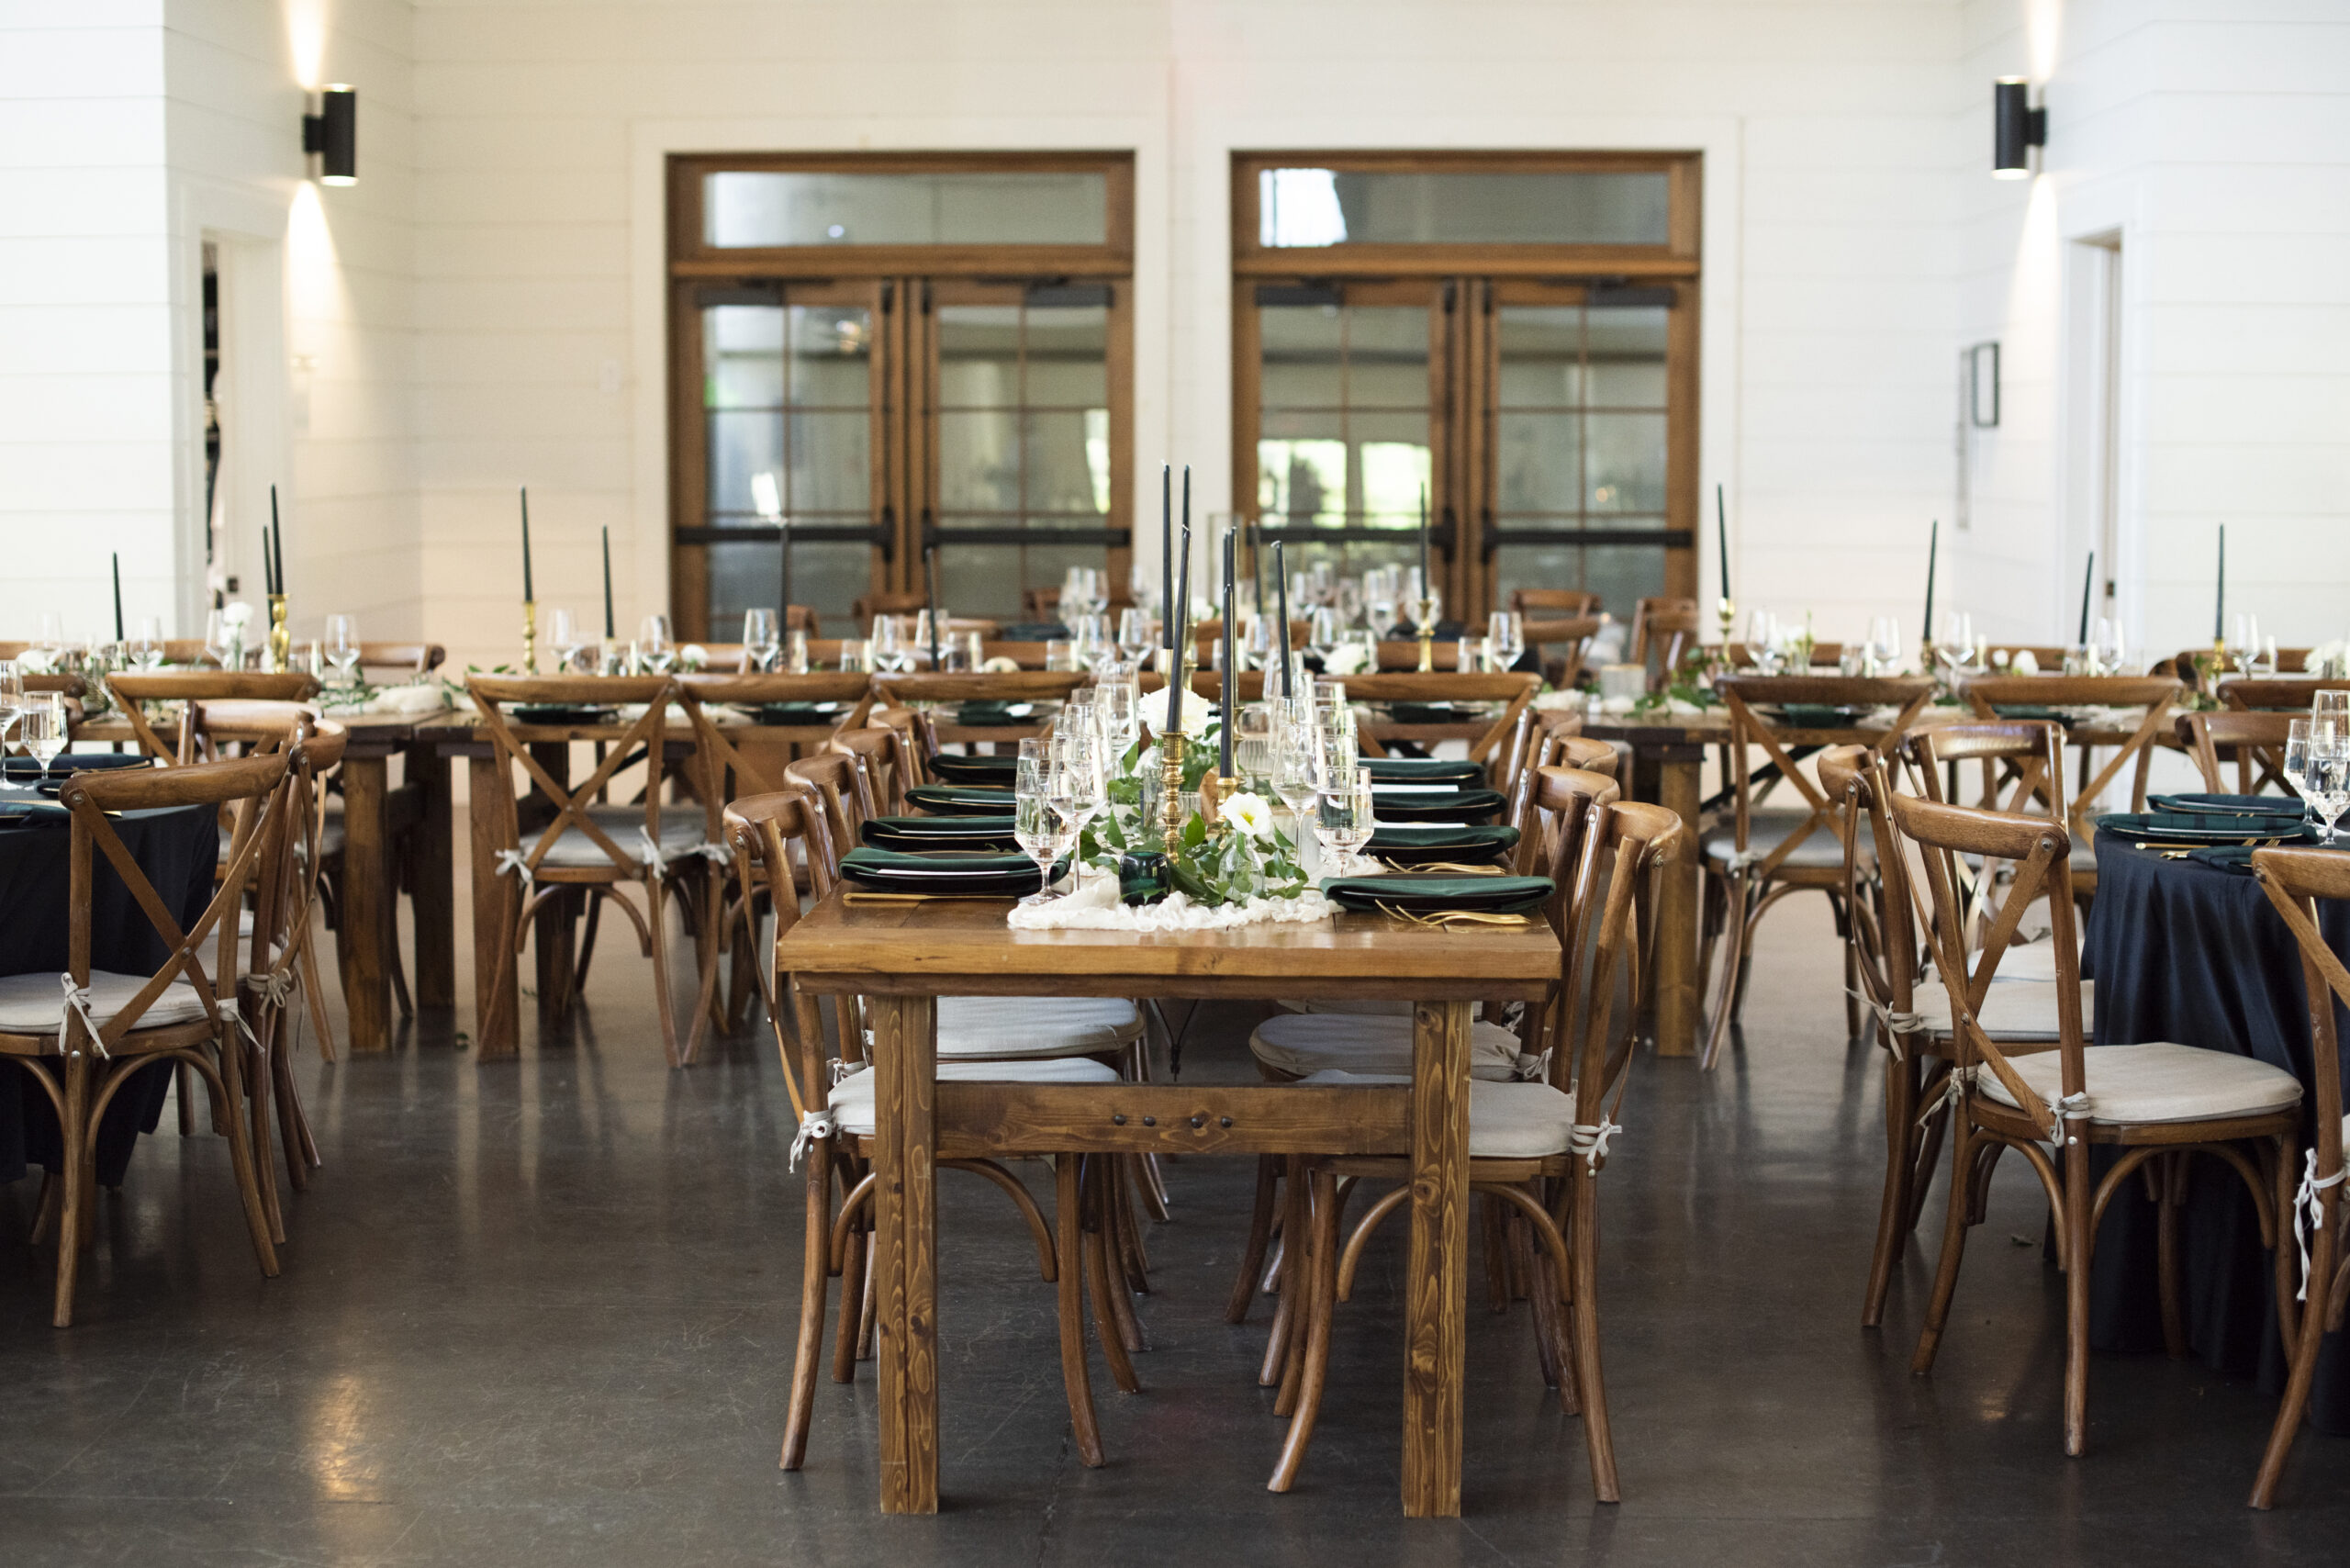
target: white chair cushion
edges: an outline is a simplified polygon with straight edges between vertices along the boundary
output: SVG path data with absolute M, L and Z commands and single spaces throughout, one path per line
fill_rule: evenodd
M 2053 1042 L 2062 1039 L 2057 1013 L 2058 991 L 2053 981 L 2009 979 L 2004 961 L 1986 994 L 1977 1020 L 1993 1041 L 2023 1043 Z M 1952 1031 L 1952 1012 L 1947 991 L 1938 979 L 1921 985 L 1912 997 L 1916 1011 L 1925 1019 L 1931 1033 L 1947 1036 Z M 2094 981 L 2080 981 L 2082 1033 L 2086 1040 L 2094 1025 Z
M 1569 1094 L 1542 1082 L 1500 1082 L 1472 1081 L 1470 1108 L 1470 1155 L 1477 1159 L 1537 1159 L 1567 1152 L 1571 1147 L 1575 1103 Z M 1301 1081 L 1310 1085 L 1408 1084 L 1409 1077 L 1391 1074 L 1369 1074 L 1330 1070 L 1310 1074 Z
M 1281 1014 L 1263 1022 L 1250 1036 L 1249 1047 L 1258 1059 L 1278 1070 L 1303 1078 L 1327 1070 L 1409 1076 L 1412 1063 L 1413 1021 L 1409 1018 L 1319 1012 Z M 1516 1035 L 1498 1025 L 1480 1022 L 1471 1027 L 1471 1077 L 1495 1082 L 1516 1078 L 1519 1041 Z
M 2091 1047 L 2084 1051 L 2084 1081 L 2092 1121 L 2103 1124 L 2150 1124 L 2267 1114 L 2298 1105 L 2303 1089 L 2293 1074 L 2250 1057 L 2169 1043 Z M 2009 1058 L 2018 1076 L 2044 1101 L 2053 1103 L 2062 1093 L 2062 1052 L 2045 1052 Z M 1977 1089 L 1989 1099 L 2012 1107 L 2017 1102 L 1996 1075 L 1986 1069 L 1977 1075 Z
M 1310 998 L 1279 999 L 1275 1004 L 1292 1013 L 1337 1014 L 1361 1017 L 1411 1018 L 1416 1005 L 1412 1002 L 1373 998 Z
M 1117 1072 L 1103 1064 L 1080 1058 L 1019 1062 L 940 1062 L 936 1074 L 938 1081 L 1002 1081 L 1025 1083 L 1113 1083 L 1120 1081 Z M 870 1066 L 860 1066 L 831 1090 L 829 1103 L 838 1130 L 853 1136 L 870 1137 L 876 1130 L 874 1079 Z
M 59 972 L 45 970 L 0 978 L 0 1029 L 14 1033 L 55 1035 L 60 1027 L 65 998 Z M 93 969 L 88 986 L 90 1013 L 102 1027 L 120 1013 L 152 977 Z M 206 1017 L 202 996 L 183 978 L 174 980 L 138 1020 L 134 1028 L 142 1029 L 193 1022 Z
M 1814 870 L 1840 869 L 1844 862 L 1844 846 L 1830 823 L 1823 822 L 1813 829 L 1780 865 L 1785 868 Z M 1748 851 L 1758 857 L 1769 855 L 1806 820 L 1807 812 L 1766 810 L 1751 813 Z M 1706 831 L 1700 841 L 1707 860 L 1726 863 L 1736 851 L 1735 823 L 1726 817 L 1720 824 Z M 1862 865 L 1874 864 L 1874 852 L 1864 839 L 1860 858 Z
M 1996 973 L 1998 981 L 2020 980 L 2052 981 L 2055 979 L 2056 951 L 2053 942 L 2044 937 L 2032 943 L 2009 946 L 2001 956 Z
M 1121 998 L 949 996 L 937 1002 L 937 1047 L 940 1058 L 1030 1058 L 1106 1054 L 1122 1050 L 1142 1036 L 1145 1024 L 1134 1002 Z
M 705 815 L 700 806 L 669 806 L 661 809 L 658 839 L 665 857 L 673 859 L 690 853 L 704 841 Z M 644 822 L 642 806 L 595 806 L 588 809 L 589 819 L 618 846 L 632 865 L 641 863 L 643 848 L 641 834 Z M 571 869 L 612 868 L 615 863 L 604 848 L 582 830 L 567 827 L 540 863 L 543 868 Z M 538 835 L 525 832 L 521 847 L 527 855 Z

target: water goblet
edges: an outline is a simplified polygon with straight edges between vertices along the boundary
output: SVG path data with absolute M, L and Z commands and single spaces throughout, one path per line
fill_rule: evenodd
M 1487 640 L 1490 664 L 1495 670 L 1507 671 L 1516 667 L 1526 648 L 1522 616 L 1518 612 L 1504 610 L 1489 614 Z
M 655 613 L 644 617 L 636 644 L 636 663 L 641 669 L 658 675 L 667 675 L 676 664 L 677 652 L 672 641 L 668 618 L 664 614 Z
M 780 619 L 778 611 L 772 609 L 755 608 L 744 611 L 742 640 L 751 670 L 763 673 L 773 672 L 781 651 Z
M 1374 830 L 1373 803 L 1370 772 L 1367 768 L 1354 767 L 1328 773 L 1318 794 L 1318 807 L 1315 825 L 1315 837 L 1336 874 L 1348 874 L 1360 846 L 1369 841 Z

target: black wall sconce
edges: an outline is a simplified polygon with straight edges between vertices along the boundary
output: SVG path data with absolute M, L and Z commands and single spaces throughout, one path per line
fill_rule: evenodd
M 319 155 L 319 180 L 330 186 L 355 185 L 355 90 L 347 84 L 329 84 L 319 92 L 319 113 L 303 116 L 303 151 Z
M 2004 179 L 2027 179 L 2031 173 L 2029 149 L 2046 146 L 2046 108 L 2030 106 L 2028 83 L 2023 77 L 2002 77 L 1994 82 L 1995 137 L 1994 177 Z

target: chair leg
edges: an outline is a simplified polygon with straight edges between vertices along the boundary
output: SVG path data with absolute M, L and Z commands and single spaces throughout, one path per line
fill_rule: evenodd
M 318 1035 L 320 1058 L 328 1063 L 337 1061 L 337 1049 L 326 1003 L 325 993 L 318 965 L 315 942 L 303 940 L 299 958 L 305 1000 Z
M 2061 1152 L 2065 1161 L 2064 1207 L 2066 1312 L 2065 1452 L 2076 1458 L 2085 1452 L 2089 1353 L 2090 1290 L 2094 1238 L 2090 1222 L 2092 1189 L 2087 1142 L 2070 1139 Z
M 2278 1484 L 2303 1420 L 2325 1331 L 2327 1284 L 2337 1271 L 2338 1187 L 2323 1192 L 2317 1233 L 2311 1245 L 2309 1275 L 2311 1285 L 2300 1316 L 2300 1333 L 2292 1341 L 2288 1380 L 2249 1501 L 2252 1507 L 2266 1509 L 2273 1506 Z M 2280 1213 L 2277 1251 L 2286 1253 L 2283 1218 Z
M 1963 1112 L 1954 1110 L 1949 1200 L 1944 1238 L 1932 1294 L 1912 1361 L 1913 1375 L 1924 1375 L 1930 1372 L 1947 1320 L 1970 1223 L 1971 1188 L 1970 1171 L 1975 1141 L 1972 1129 L 1964 1124 Z
M 241 1054 L 247 1081 L 246 1127 L 254 1170 L 273 1242 L 282 1247 L 286 1239 L 276 1181 L 276 1165 L 269 1146 L 269 1131 L 273 1118 L 271 1103 L 274 1074 L 269 1053 L 247 1046 L 241 1037 L 231 1036 L 226 1048 Z
M 1104 1461 L 1091 1394 L 1085 1341 L 1081 1156 L 1063 1152 L 1055 1157 L 1056 1204 L 1055 1225 L 1058 1338 L 1065 1389 L 1080 1462 L 1090 1468 L 1101 1468 Z
M 383 928 L 386 934 L 386 958 L 393 996 L 399 1016 L 412 1019 L 415 1011 L 397 935 L 397 897 L 396 890 L 391 896 L 392 908 L 387 912 Z
M 841 1305 L 836 1328 L 832 1373 L 833 1382 L 844 1383 L 854 1382 L 858 1327 L 862 1310 L 862 1287 L 867 1273 L 867 1233 L 861 1222 L 850 1227 L 844 1249 L 841 1271 Z
M 648 906 L 648 930 L 656 1000 L 666 1056 L 672 1068 L 689 1064 L 690 1053 L 682 1055 L 670 998 L 665 902 L 661 890 L 661 879 L 657 874 L 647 877 L 644 885 Z M 698 1025 L 690 1039 L 699 1042 Z
M 1280 1164 L 1277 1156 L 1260 1154 L 1258 1163 L 1257 1182 L 1248 1234 L 1225 1312 L 1225 1320 L 1235 1325 L 1245 1321 L 1259 1283 L 1270 1235 Z
M 229 1123 L 227 1137 L 230 1152 L 233 1176 L 245 1209 L 256 1257 L 264 1276 L 275 1278 L 279 1271 L 268 1215 L 263 1206 L 252 1157 L 252 1145 L 243 1124 L 245 1097 L 240 1047 L 232 1036 L 218 1055 L 222 1078 L 220 1099 Z
M 1482 1194 L 1477 1199 L 1484 1260 L 1489 1312 L 1495 1315 L 1506 1314 L 1514 1299 L 1505 1224 L 1498 1201 Z
M 2170 1360 L 2184 1360 L 2188 1352 L 2180 1278 L 2179 1226 L 2189 1154 L 2182 1153 L 2161 1157 L 2149 1162 L 2154 1169 L 2157 1191 L 2157 1252 L 2159 1304 L 2165 1350 Z
M 1750 899 L 1746 874 L 1742 871 L 1730 878 L 1725 896 L 1724 923 L 1725 944 L 1718 998 L 1709 1024 L 1700 1070 L 1710 1071 L 1716 1067 L 1731 1027 L 1742 988 L 1749 921 Z
M 856 1361 L 867 1361 L 873 1360 L 878 1319 L 878 1296 L 875 1281 L 878 1252 L 878 1247 L 869 1237 L 861 1276 L 861 1297 L 857 1319 Z
M 63 1110 L 60 1119 L 62 1201 L 56 1231 L 58 1253 L 52 1322 L 59 1328 L 71 1327 L 84 1211 L 92 1200 L 91 1168 L 84 1150 L 94 1142 L 88 1125 L 91 1092 L 91 1064 L 87 1052 L 77 1052 L 65 1060 Z
M 829 1281 L 830 1208 L 832 1143 L 828 1137 L 814 1140 L 805 1170 L 805 1228 L 800 1324 L 794 1356 L 792 1383 L 778 1468 L 791 1472 L 802 1467 L 811 1427 Z
M 1113 1295 L 1124 1293 L 1124 1282 L 1114 1274 L 1110 1254 L 1108 1205 L 1104 1191 L 1106 1164 L 1101 1156 L 1087 1157 L 1082 1180 L 1086 1192 L 1084 1239 L 1089 1290 L 1092 1296 L 1096 1334 L 1114 1381 L 1124 1393 L 1139 1393 L 1140 1385 L 1128 1354 L 1123 1330 L 1113 1303 Z
M 1150 1294 L 1148 1254 L 1134 1197 L 1141 1180 L 1134 1173 L 1138 1156 L 1112 1156 L 1108 1180 L 1111 1204 L 1118 1226 L 1113 1233 L 1127 1283 L 1136 1294 Z
M 1887 1058 L 1885 1063 L 1885 1099 L 1886 1160 L 1880 1207 L 1880 1217 L 1864 1298 L 1863 1327 L 1879 1327 L 1895 1260 L 1905 1247 L 1912 1204 L 1910 1186 L 1917 1133 L 1915 1123 L 1918 1067 L 1914 1059 Z
M 588 897 L 588 906 L 579 940 L 574 973 L 575 991 L 584 992 L 589 967 L 595 953 L 602 902 L 608 895 L 602 888 L 590 888 Z
M 1286 1493 L 1294 1484 L 1310 1441 L 1326 1383 L 1334 1316 L 1339 1208 L 1335 1180 L 1326 1170 L 1315 1170 L 1311 1176 L 1312 1236 L 1305 1263 L 1311 1288 L 1303 1368 L 1291 1424 L 1269 1490 Z
M 1281 1262 L 1277 1303 L 1266 1352 L 1259 1372 L 1259 1386 L 1286 1385 L 1286 1371 L 1300 1318 L 1304 1312 L 1302 1275 L 1307 1246 L 1306 1193 L 1301 1161 L 1292 1155 L 1285 1159 Z M 1276 1396 L 1275 1414 L 1287 1417 L 1291 1411 L 1281 1396 Z
M 1621 1500 L 1602 1372 L 1596 1271 L 1598 1210 L 1596 1177 L 1587 1171 L 1570 1176 L 1572 1225 L 1571 1249 L 1572 1266 L 1574 1358 L 1593 1483 L 1597 1501 L 1614 1503 Z
M 192 1136 L 195 1130 L 193 1103 L 195 1086 L 193 1070 L 185 1061 L 174 1063 L 175 1077 L 174 1096 L 179 1135 L 184 1137 Z

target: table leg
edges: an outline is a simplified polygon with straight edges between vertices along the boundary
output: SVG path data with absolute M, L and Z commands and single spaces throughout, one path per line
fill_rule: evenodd
M 517 914 L 517 879 L 498 874 L 496 855 L 500 846 L 502 793 L 510 787 L 503 761 L 495 756 L 470 758 L 469 779 L 476 1038 L 475 1044 L 476 1059 L 514 1055 L 519 1051 L 518 1004 L 519 965 L 510 943 Z M 494 1011 L 490 1005 L 493 990 L 498 997 Z
M 1695 1055 L 1701 1012 L 1701 978 L 1697 972 L 1701 860 L 1698 852 L 1702 752 L 1695 752 L 1689 760 L 1667 757 L 1657 766 L 1659 802 L 1680 817 L 1685 829 L 1683 843 L 1661 875 L 1654 960 L 1656 974 L 1654 1015 L 1658 1053 L 1667 1058 Z
M 406 752 L 404 779 L 420 789 L 422 813 L 413 831 L 411 857 L 411 902 L 415 931 L 414 997 L 419 1009 L 454 1009 L 456 964 L 453 882 L 452 761 L 434 747 L 419 744 Z
M 345 835 L 338 953 L 348 1018 L 348 1037 L 352 1053 L 383 1052 L 390 1047 L 388 943 L 396 938 L 391 919 L 391 867 L 386 821 L 386 759 L 380 756 L 346 756 L 341 767 Z
M 563 1016 L 568 1010 L 576 983 L 575 936 L 583 902 L 580 895 L 567 891 L 543 903 L 533 920 L 534 956 L 539 1016 L 543 1021 Z M 530 746 L 532 756 L 557 784 L 568 789 L 570 782 L 570 745 L 564 742 L 533 742 Z M 533 800 L 546 802 L 545 809 L 551 816 L 554 804 L 534 785 Z M 535 839 L 538 823 L 527 825 L 522 837 L 526 846 Z
M 1469 1223 L 1470 1002 L 1422 1002 L 1415 1010 L 1411 1169 L 1411 1201 L 1402 1489 L 1405 1517 L 1459 1517 L 1460 1503 Z
M 877 1318 L 876 1353 L 880 1399 L 881 1506 L 884 1513 L 934 1514 L 937 1510 L 938 1417 L 935 1330 L 935 1003 L 929 996 L 875 997 L 871 1003 L 877 1128 L 873 1143 Z

